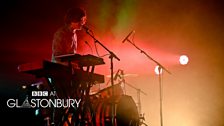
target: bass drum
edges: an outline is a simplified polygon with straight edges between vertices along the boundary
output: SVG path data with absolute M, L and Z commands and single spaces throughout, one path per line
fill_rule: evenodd
M 139 124 L 139 116 L 136 104 L 135 103 L 131 96 L 126 95 L 122 95 L 120 96 L 115 96 L 115 111 L 114 115 L 115 119 L 115 126 L 138 126 Z M 94 111 L 95 115 L 95 120 L 96 126 L 112 126 L 112 96 L 111 98 L 105 99 L 97 99 L 93 104 Z

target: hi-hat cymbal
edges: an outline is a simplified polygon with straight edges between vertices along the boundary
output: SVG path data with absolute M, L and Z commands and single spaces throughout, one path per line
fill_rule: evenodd
M 119 76 L 128 77 L 137 77 L 139 75 L 137 74 L 123 74 L 125 75 L 121 75 Z M 111 78 L 111 75 L 106 75 L 106 77 Z M 115 76 L 117 74 L 112 75 Z

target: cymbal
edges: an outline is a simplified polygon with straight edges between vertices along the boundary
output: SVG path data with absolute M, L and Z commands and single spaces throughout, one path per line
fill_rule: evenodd
M 139 75 L 137 74 L 125 74 L 122 76 L 126 77 L 137 77 Z M 106 77 L 111 78 L 111 75 L 106 75 Z M 115 76 L 117 74 L 112 75 Z M 119 75 L 121 76 L 123 75 Z

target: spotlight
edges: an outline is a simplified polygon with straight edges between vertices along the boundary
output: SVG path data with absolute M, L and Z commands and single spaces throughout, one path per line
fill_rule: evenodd
M 155 73 L 158 75 L 162 73 L 162 68 L 157 65 L 155 68 Z
M 179 59 L 179 61 L 181 65 L 185 65 L 188 64 L 189 59 L 188 58 L 186 55 L 181 55 Z

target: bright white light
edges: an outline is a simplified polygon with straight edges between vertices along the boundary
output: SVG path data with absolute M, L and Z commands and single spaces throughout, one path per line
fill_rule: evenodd
M 162 68 L 158 66 L 156 66 L 155 69 L 155 73 L 158 75 L 162 73 Z
M 189 60 L 187 56 L 186 55 L 182 55 L 181 57 L 180 55 L 179 61 L 181 65 L 186 65 L 187 64 Z

